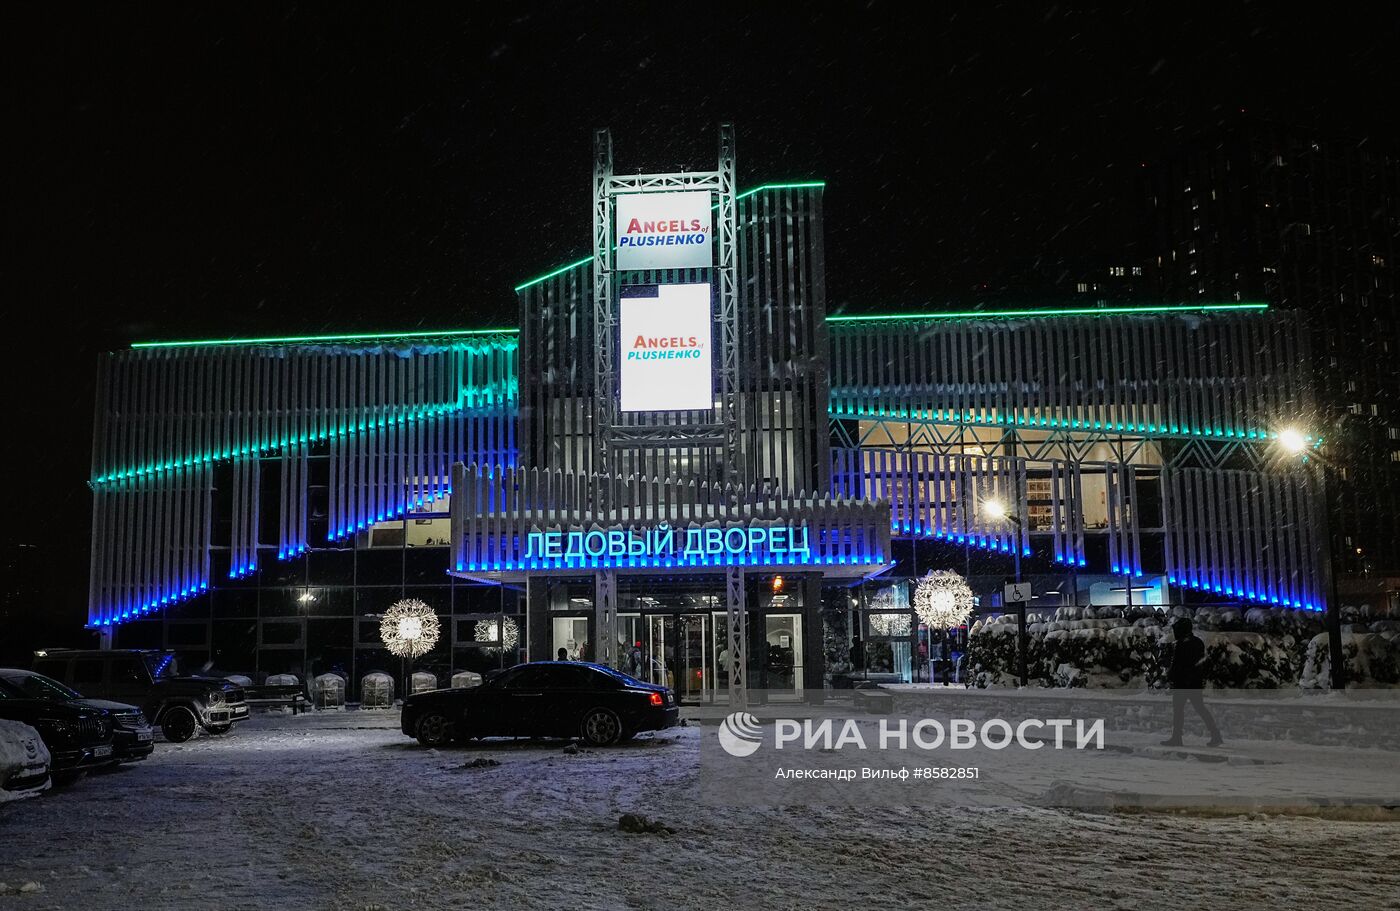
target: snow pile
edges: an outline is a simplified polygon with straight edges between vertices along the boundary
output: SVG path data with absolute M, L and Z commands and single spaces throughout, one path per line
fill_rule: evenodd
M 38 761 L 47 767 L 52 758 L 40 735 L 35 729 L 21 722 L 0 719 L 0 780 L 6 779 L 15 772 Z M 0 790 L 0 803 L 33 795 L 49 788 L 47 783 L 42 787 L 16 791 Z

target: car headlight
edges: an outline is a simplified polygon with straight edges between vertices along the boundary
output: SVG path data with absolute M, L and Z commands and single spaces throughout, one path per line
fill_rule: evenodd
M 217 705 L 222 705 L 225 701 L 225 694 L 220 691 L 210 691 L 208 698 L 208 704 L 212 706 Z

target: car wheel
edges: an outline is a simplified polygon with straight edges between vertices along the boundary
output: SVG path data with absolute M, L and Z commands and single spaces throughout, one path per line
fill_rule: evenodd
M 618 742 L 623 737 L 623 729 L 619 717 L 609 709 L 597 708 L 588 712 L 583 719 L 581 729 L 583 738 L 590 746 L 608 746 Z
M 446 716 L 439 712 L 430 712 L 419 719 L 415 728 L 416 738 L 420 744 L 426 747 L 440 747 L 450 742 L 452 738 L 452 725 Z
M 219 725 L 206 727 L 205 730 L 212 735 L 222 735 L 228 733 L 232 728 L 232 724 L 226 724 L 224 725 Z
M 173 743 L 183 743 L 193 737 L 198 725 L 197 719 L 193 712 L 183 706 L 176 706 L 167 710 L 163 716 L 161 723 L 162 732 L 166 740 Z

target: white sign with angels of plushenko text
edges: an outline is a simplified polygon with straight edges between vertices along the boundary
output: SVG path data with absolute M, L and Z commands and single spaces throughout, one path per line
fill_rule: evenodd
M 617 197 L 615 209 L 616 241 L 616 268 L 620 270 L 707 268 L 713 265 L 712 240 L 711 195 L 707 190 L 622 195 Z

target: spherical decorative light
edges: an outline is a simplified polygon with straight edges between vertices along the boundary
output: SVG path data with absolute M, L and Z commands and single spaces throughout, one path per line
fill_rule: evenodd
M 381 618 L 380 632 L 383 643 L 390 652 L 399 657 L 416 658 L 430 651 L 438 641 L 440 633 L 440 623 L 432 608 L 421 600 L 406 599 L 395 603 Z
M 490 643 L 499 641 L 502 648 L 511 650 L 515 648 L 519 640 L 518 624 L 511 618 L 505 618 L 500 626 L 499 635 L 497 625 L 498 621 L 493 619 L 484 619 L 476 622 L 474 630 L 474 640 L 478 642 Z
M 973 593 L 962 576 L 952 570 L 937 570 L 929 573 L 918 582 L 914 595 L 914 608 L 921 621 L 931 630 L 938 629 L 946 630 L 962 625 L 971 613 L 974 605 Z

